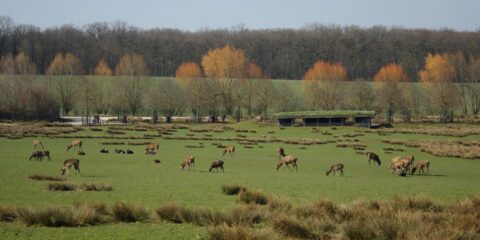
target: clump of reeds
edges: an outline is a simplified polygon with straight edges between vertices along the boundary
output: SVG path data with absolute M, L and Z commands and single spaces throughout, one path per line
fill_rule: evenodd
M 54 176 L 42 175 L 36 175 L 38 174 L 27 177 L 32 180 L 36 180 L 41 181 L 41 180 L 52 181 L 63 181 L 67 180 L 63 177 Z

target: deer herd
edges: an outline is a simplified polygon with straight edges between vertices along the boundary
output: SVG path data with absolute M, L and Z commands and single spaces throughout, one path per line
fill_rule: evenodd
M 415 159 L 413 155 L 409 155 L 407 156 L 397 156 L 392 159 L 388 167 L 392 174 L 397 174 L 401 176 L 406 176 L 408 172 L 412 175 L 416 172 L 424 175 L 429 174 L 430 161 L 426 160 L 421 160 L 415 163 Z M 299 171 L 297 166 L 298 158 L 293 155 L 287 155 L 283 147 L 278 147 L 277 150 L 278 157 L 275 169 L 278 171 L 283 165 L 290 169 L 290 165 L 295 171 Z M 29 160 L 41 161 L 46 156 L 50 162 L 50 151 L 46 150 L 44 146 L 40 140 L 33 140 L 32 144 L 34 151 L 30 156 Z M 63 176 L 73 166 L 75 170 L 75 176 L 77 172 L 80 174 L 80 167 L 79 169 L 80 160 L 75 158 L 70 158 L 64 162 L 60 172 Z M 86 154 L 82 148 L 82 140 L 75 139 L 71 141 L 67 146 L 67 152 L 71 149 L 77 149 L 77 154 L 82 156 Z M 328 177 L 332 171 L 334 176 L 338 171 L 342 177 L 343 176 L 344 170 L 344 163 L 337 163 L 332 165 L 327 169 L 326 174 Z M 188 155 L 180 164 L 182 172 L 186 167 L 189 170 L 194 167 L 195 159 L 194 155 Z M 365 152 L 369 166 L 370 164 L 381 166 L 381 161 L 379 156 L 373 152 Z M 152 142 L 145 147 L 144 154 L 147 155 L 153 155 L 157 153 L 159 149 L 159 144 Z M 210 164 L 209 173 L 216 169 L 216 173 L 220 170 L 224 171 L 224 160 L 217 160 Z M 231 145 L 222 146 L 223 150 L 222 156 L 228 153 L 233 159 L 235 151 L 235 146 Z M 129 150 L 125 151 L 119 149 L 115 149 L 114 153 L 124 153 L 133 154 L 133 151 Z M 109 151 L 103 148 L 99 153 L 108 153 Z M 157 159 L 153 162 L 159 164 L 160 160 Z

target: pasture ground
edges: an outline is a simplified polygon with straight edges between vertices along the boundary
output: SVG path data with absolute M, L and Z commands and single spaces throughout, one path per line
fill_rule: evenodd
M 281 139 L 296 138 L 314 138 L 322 140 L 355 139 L 367 145 L 366 149 L 378 153 L 382 161 L 382 166 L 369 166 L 365 156 L 357 154 L 352 148 L 338 148 L 335 143 L 306 145 L 275 143 L 258 143 L 248 150 L 235 141 L 228 142 L 204 140 L 130 139 L 101 139 L 94 136 L 105 136 L 106 126 L 100 128 L 104 131 L 92 131 L 88 128 L 69 135 L 84 135 L 83 146 L 86 156 L 77 156 L 75 152 L 66 150 L 66 145 L 73 139 L 51 137 L 26 137 L 18 139 L 0 138 L 0 204 L 40 208 L 56 206 L 68 206 L 80 202 L 103 202 L 110 206 L 119 201 L 141 205 L 153 213 L 155 209 L 165 202 L 172 202 L 189 207 L 203 207 L 213 210 L 224 210 L 235 205 L 235 196 L 223 195 L 221 186 L 227 184 L 239 184 L 252 189 L 260 189 L 268 194 L 285 197 L 297 205 L 324 198 L 347 205 L 357 200 L 383 200 L 405 195 L 425 195 L 442 202 L 449 203 L 480 192 L 480 166 L 477 160 L 468 160 L 457 158 L 438 157 L 422 152 L 417 148 L 394 146 L 403 148 L 405 152 L 384 153 L 383 148 L 393 146 L 382 142 L 384 138 L 415 140 L 479 140 L 478 134 L 465 137 L 434 136 L 422 134 L 394 134 L 382 135 L 362 132 L 363 136 L 343 137 L 344 134 L 353 134 L 366 129 L 353 127 L 319 127 L 316 133 L 309 127 L 280 129 L 274 125 L 262 125 L 247 121 L 236 124 L 227 124 L 234 129 L 255 130 L 255 133 L 229 130 L 222 132 L 191 132 L 187 129 L 178 129 L 169 136 L 196 137 L 218 137 L 233 138 L 240 134 L 252 138 L 261 138 L 271 136 Z M 20 223 L 0 223 L 0 239 L 191 239 L 205 235 L 205 228 L 193 225 L 166 223 L 152 216 L 152 220 L 140 223 L 118 223 L 76 228 L 53 228 L 38 226 L 28 227 Z M 31 181 L 28 176 L 36 174 L 58 176 L 63 161 L 69 158 L 79 158 L 82 176 L 68 176 L 68 181 L 75 183 L 99 183 L 112 185 L 114 191 L 98 192 L 46 192 L 47 181 Z M 417 176 L 399 177 L 390 173 L 386 167 L 392 156 L 414 154 L 416 160 L 427 159 L 431 161 L 431 174 L 427 176 Z M 298 172 L 285 168 L 276 171 L 274 167 L 277 159 L 276 150 L 277 146 L 283 146 L 287 153 L 298 157 Z M 28 161 L 32 148 L 32 139 L 40 139 L 51 153 L 52 161 Z M 147 156 L 143 154 L 144 145 L 134 146 L 126 143 L 152 141 L 160 143 L 159 154 Z M 345 165 L 344 176 L 326 176 L 325 172 L 330 165 L 339 162 Z M 234 157 L 227 156 L 221 157 L 222 150 L 211 143 L 233 144 L 237 148 Z M 190 171 L 180 171 L 180 163 L 189 154 L 195 155 L 195 168 Z M 225 161 L 225 173 L 209 173 L 208 169 L 211 162 L 220 159 Z M 156 130 L 143 131 L 127 131 L 118 137 L 141 136 L 145 134 L 158 134 Z M 113 154 L 115 148 L 134 150 L 134 155 Z M 126 145 L 101 145 L 101 142 L 123 141 Z M 109 154 L 98 153 L 101 148 L 109 149 Z M 200 146 L 201 142 L 204 148 L 188 148 L 184 145 Z M 154 159 L 162 160 L 160 164 L 153 164 Z M 209 128 L 210 124 L 194 126 Z M 321 133 L 330 132 L 330 136 Z

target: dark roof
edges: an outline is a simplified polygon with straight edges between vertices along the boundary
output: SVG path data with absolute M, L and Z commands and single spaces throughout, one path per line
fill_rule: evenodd
M 357 117 L 371 117 L 375 116 L 375 111 L 369 111 L 347 110 L 334 110 L 332 111 L 310 111 L 288 112 L 281 112 L 273 114 L 274 119 L 275 118 L 336 118 Z

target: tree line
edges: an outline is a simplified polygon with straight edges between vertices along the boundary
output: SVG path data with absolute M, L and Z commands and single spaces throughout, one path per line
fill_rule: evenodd
M 273 79 L 302 79 L 305 72 L 317 60 L 339 63 L 345 66 L 349 79 L 372 79 L 381 67 L 391 63 L 400 64 L 408 77 L 413 81 L 419 80 L 417 72 L 424 68 L 424 58 L 430 53 L 455 53 L 459 51 L 467 54 L 466 58 L 480 56 L 480 32 L 460 32 L 447 29 L 440 30 L 392 28 L 381 26 L 366 28 L 354 26 L 343 26 L 312 24 L 300 29 L 273 29 L 249 30 L 240 25 L 229 29 L 205 29 L 193 32 L 174 29 L 141 29 L 122 22 L 107 23 L 99 22 L 79 27 L 68 25 L 42 29 L 33 25 L 15 24 L 9 17 L 0 17 L 0 57 L 9 54 L 15 56 L 23 52 L 36 67 L 36 74 L 46 74 L 51 63 L 58 53 L 70 53 L 77 57 L 81 67 L 81 74 L 95 74 L 99 62 L 103 61 L 103 65 L 113 69 L 125 54 L 139 54 L 143 57 L 150 76 L 174 76 L 178 67 L 185 62 L 200 62 L 203 55 L 210 50 L 228 45 L 243 50 L 249 61 L 257 65 Z
M 63 114 L 75 113 L 89 116 L 93 114 L 125 114 L 140 115 L 161 114 L 165 116 L 184 115 L 194 116 L 197 120 L 204 116 L 210 116 L 214 119 L 221 115 L 239 119 L 257 116 L 268 117 L 269 113 L 282 111 L 352 109 L 361 110 L 374 110 L 378 113 L 386 113 L 386 120 L 391 123 L 395 115 L 402 117 L 408 123 L 413 115 L 438 115 L 442 122 L 452 122 L 454 114 L 478 115 L 480 111 L 480 57 L 467 57 L 461 52 L 428 54 L 424 59 L 424 68 L 417 72 L 419 83 L 412 83 L 412 79 L 407 75 L 402 65 L 395 63 L 385 64 L 375 74 L 371 83 L 362 79 L 350 80 L 347 68 L 340 63 L 318 60 L 306 70 L 301 81 L 273 81 L 261 67 L 251 61 L 242 49 L 227 45 L 223 47 L 211 49 L 202 56 L 199 62 L 192 61 L 183 63 L 175 70 L 175 78 L 155 79 L 147 76 L 150 72 L 142 55 L 136 54 L 124 54 L 112 70 L 104 60 L 99 61 L 94 70 L 97 77 L 80 75 L 81 67 L 80 60 L 72 53 L 58 53 L 47 68 L 47 76 L 35 76 L 36 66 L 25 53 L 20 53 L 15 56 L 8 54 L 0 57 L 0 118 L 29 120 L 36 119 L 53 119 L 58 117 L 60 106 Z M 463 82 L 458 79 L 468 80 Z

